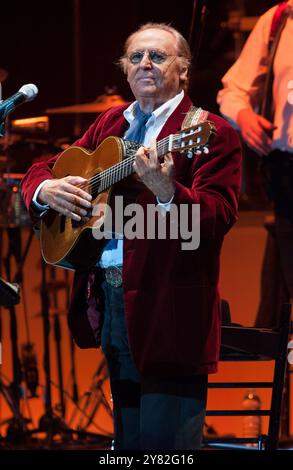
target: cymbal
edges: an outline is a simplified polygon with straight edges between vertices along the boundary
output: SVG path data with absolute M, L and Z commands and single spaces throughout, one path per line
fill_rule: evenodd
M 105 94 L 97 97 L 96 101 L 82 104 L 78 104 L 69 106 L 53 108 L 46 109 L 46 114 L 55 114 L 78 113 L 96 113 L 103 112 L 112 107 L 122 105 L 126 103 L 120 95 L 109 95 Z

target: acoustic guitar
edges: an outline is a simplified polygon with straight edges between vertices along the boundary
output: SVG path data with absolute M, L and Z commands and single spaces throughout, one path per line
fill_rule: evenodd
M 107 137 L 92 153 L 75 145 L 67 149 L 59 156 L 52 170 L 54 178 L 62 178 L 66 176 L 80 176 L 86 179 L 87 183 L 82 187 L 92 195 L 92 207 L 95 208 L 89 220 L 77 222 L 51 209 L 45 214 L 41 221 L 41 232 L 40 237 L 42 256 L 47 263 L 69 269 L 84 269 L 95 265 L 105 242 L 95 238 L 93 232 L 97 227 L 100 231 L 107 216 L 107 210 L 113 185 L 121 181 L 132 174 L 135 155 L 140 145 L 135 142 L 126 141 L 117 137 Z M 176 152 L 185 153 L 190 158 L 202 151 L 208 152 L 207 145 L 211 136 L 215 131 L 213 123 L 209 121 L 204 122 L 171 135 L 157 142 L 158 157 L 161 158 L 169 152 Z M 95 210 L 101 206 L 103 210 Z

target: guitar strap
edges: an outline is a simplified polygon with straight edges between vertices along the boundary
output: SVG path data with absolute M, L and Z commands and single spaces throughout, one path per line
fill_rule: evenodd
M 207 120 L 208 115 L 208 111 L 206 111 L 199 107 L 196 107 L 192 105 L 188 111 L 182 123 L 181 130 L 194 126 L 198 124 Z
M 274 71 L 273 69 L 275 56 L 282 32 L 285 26 L 289 12 L 289 9 L 287 8 L 288 2 L 286 1 L 278 5 L 272 20 L 269 38 L 268 47 L 268 51 L 266 60 L 268 69 L 267 73 L 264 87 L 263 100 L 261 104 L 261 115 L 271 121 L 273 113 L 272 106 L 272 92 L 274 76 Z

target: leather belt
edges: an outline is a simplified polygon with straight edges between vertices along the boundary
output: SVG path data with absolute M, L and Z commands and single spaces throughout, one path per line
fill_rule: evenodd
M 107 283 L 113 287 L 118 287 L 122 286 L 122 266 L 111 266 L 106 268 L 102 268 L 102 271 L 105 279 Z

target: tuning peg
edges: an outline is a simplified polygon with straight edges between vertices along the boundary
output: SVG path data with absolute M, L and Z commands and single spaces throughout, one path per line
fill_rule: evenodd
M 209 152 L 209 151 L 208 147 L 204 146 L 206 147 L 203 147 L 203 152 L 206 154 L 210 153 Z
M 193 158 L 193 152 L 194 151 L 190 150 L 186 152 L 186 157 L 190 159 Z

